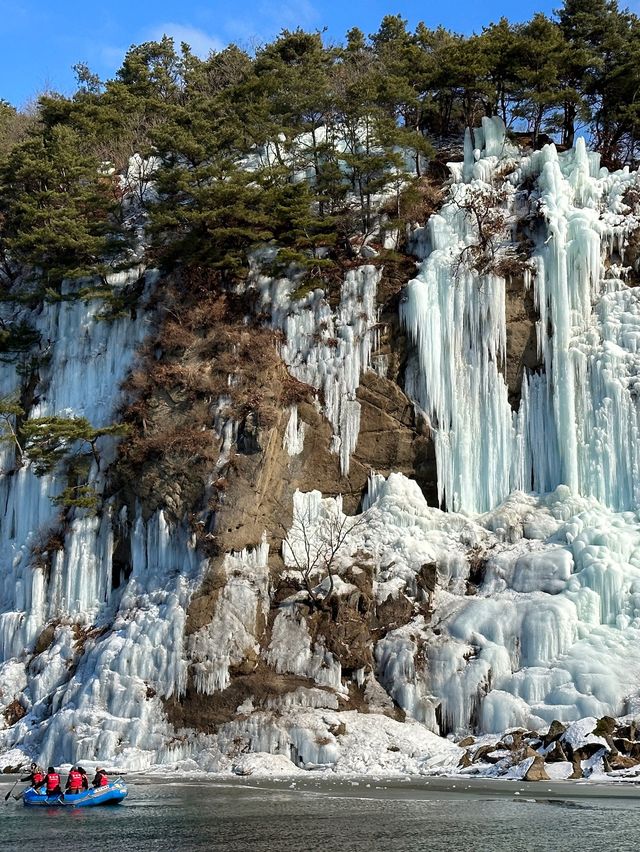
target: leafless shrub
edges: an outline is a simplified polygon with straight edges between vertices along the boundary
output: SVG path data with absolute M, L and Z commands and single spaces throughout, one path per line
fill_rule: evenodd
M 304 508 L 294 505 L 292 523 L 283 542 L 283 553 L 286 562 L 292 563 L 301 574 L 303 586 L 309 597 L 312 607 L 323 610 L 333 593 L 338 559 L 345 552 L 349 536 L 367 521 L 365 513 L 355 517 L 344 515 L 337 506 L 316 518 L 307 504 Z M 318 591 L 318 587 L 327 577 L 329 581 L 327 592 Z

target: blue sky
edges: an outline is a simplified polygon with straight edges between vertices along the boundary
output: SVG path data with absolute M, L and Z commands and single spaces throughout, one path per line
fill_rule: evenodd
M 384 14 L 402 14 L 413 26 L 422 19 L 428 26 L 442 25 L 460 32 L 469 33 L 502 16 L 518 21 L 527 20 L 535 10 L 549 14 L 562 0 L 453 0 L 436 3 L 425 0 L 406 0 L 402 3 L 376 0 L 251 0 L 203 3 L 199 0 L 105 0 L 101 3 L 90 0 L 0 0 L 0 97 L 21 107 L 46 87 L 70 94 L 74 89 L 73 63 L 84 61 L 103 78 L 113 75 L 129 45 L 159 38 L 164 33 L 189 42 L 197 54 L 204 55 L 233 41 L 247 47 L 271 38 L 283 28 L 327 29 L 326 39 L 339 42 L 350 27 L 358 26 L 367 34 L 375 31 Z

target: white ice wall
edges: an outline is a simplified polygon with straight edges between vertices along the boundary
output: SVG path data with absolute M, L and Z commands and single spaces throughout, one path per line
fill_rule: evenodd
M 315 289 L 301 299 L 292 299 L 291 294 L 296 288 L 295 282 L 287 278 L 276 280 L 264 277 L 259 278 L 263 308 L 270 311 L 272 326 L 285 334 L 280 353 L 293 376 L 317 389 L 323 397 L 323 412 L 333 427 L 332 451 L 339 454 L 342 474 L 348 474 L 351 455 L 357 444 L 360 425 L 360 404 L 355 397 L 361 374 L 370 367 L 374 337 L 373 328 L 376 323 L 376 291 L 382 270 L 369 265 L 349 270 L 341 287 L 340 303 L 334 312 L 323 289 Z M 286 438 L 286 445 L 290 454 L 295 455 L 301 451 L 305 432 L 297 425 L 297 414 L 290 420 Z
M 504 128 L 498 119 L 485 119 L 473 150 L 468 136 L 464 165 L 455 169 L 448 199 L 417 240 L 426 256 L 417 278 L 408 284 L 400 315 L 417 350 L 407 374 L 407 390 L 426 413 L 434 428 L 440 502 L 451 509 L 473 512 L 490 510 L 516 488 L 550 491 L 561 483 L 621 510 L 637 503 L 640 464 L 639 411 L 636 388 L 639 308 L 637 290 L 624 282 L 624 248 L 629 234 L 639 225 L 622 199 L 626 190 L 638 185 L 638 175 L 626 169 L 612 174 L 599 167 L 598 155 L 588 153 L 582 138 L 573 150 L 559 154 L 552 144 L 523 159 L 504 139 Z M 538 341 L 544 374 L 524 377 L 520 413 L 512 414 L 502 373 L 506 335 L 504 281 L 493 274 L 480 274 L 459 259 L 466 248 L 480 242 L 475 218 L 462 209 L 471 195 L 501 188 L 506 222 L 513 232 L 521 212 L 514 190 L 526 177 L 535 183 L 527 208 L 538 217 L 537 243 L 525 279 L 532 287 L 539 314 Z

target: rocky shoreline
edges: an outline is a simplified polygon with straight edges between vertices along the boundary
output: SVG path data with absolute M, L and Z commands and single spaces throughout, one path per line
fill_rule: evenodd
M 635 778 L 640 774 L 640 727 L 638 719 L 626 717 L 620 721 L 607 715 L 599 719 L 588 717 L 568 725 L 554 720 L 546 733 L 516 729 L 498 738 L 485 736 L 477 739 L 471 735 L 462 739 L 456 744 L 465 750 L 458 767 L 466 774 L 491 775 L 528 781 L 565 780 L 579 780 L 592 777 Z

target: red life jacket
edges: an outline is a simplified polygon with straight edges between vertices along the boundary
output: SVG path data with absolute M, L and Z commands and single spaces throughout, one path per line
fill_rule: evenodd
M 32 780 L 33 786 L 38 786 L 42 784 L 45 779 L 45 777 L 42 772 L 38 771 L 33 773 Z
M 70 790 L 80 790 L 82 787 L 82 777 L 81 773 L 76 770 L 71 770 L 69 777 L 68 785 Z
M 47 791 L 52 791 L 60 786 L 60 777 L 58 773 L 48 773 L 46 777 L 46 787 Z
M 99 781 L 99 786 L 102 787 L 107 786 L 109 783 L 108 776 L 107 778 L 106 774 L 102 773 L 100 776 Z

